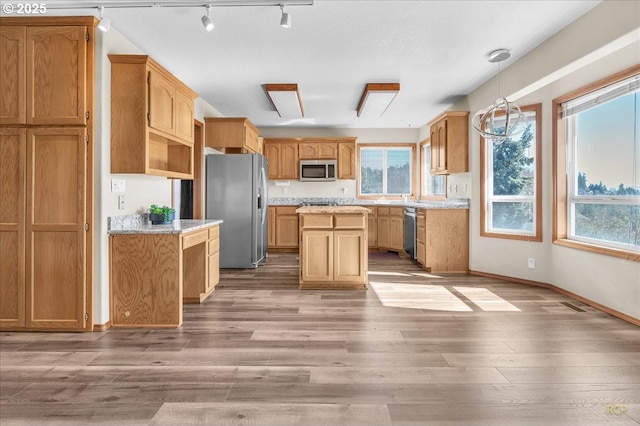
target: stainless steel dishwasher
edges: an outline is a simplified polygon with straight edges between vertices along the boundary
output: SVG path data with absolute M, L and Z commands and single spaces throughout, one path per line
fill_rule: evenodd
M 407 254 L 409 254 L 412 259 L 416 260 L 417 258 L 416 242 L 417 224 L 417 210 L 415 207 L 405 206 L 404 209 L 404 249 Z

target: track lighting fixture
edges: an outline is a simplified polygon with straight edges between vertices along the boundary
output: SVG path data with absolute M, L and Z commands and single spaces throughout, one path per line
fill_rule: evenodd
M 205 6 L 206 10 L 206 15 L 203 15 L 201 19 L 205 30 L 209 32 L 213 30 L 215 26 L 214 25 L 210 18 L 211 5 L 207 5 Z
M 109 18 L 103 16 L 104 12 L 104 6 L 99 6 L 100 21 L 97 27 L 97 28 L 103 32 L 108 32 L 110 28 L 111 23 Z
M 284 6 L 282 3 L 280 6 L 282 15 L 281 18 L 280 22 L 280 26 L 284 27 L 285 28 L 290 28 L 291 26 L 291 19 L 290 14 L 284 11 Z

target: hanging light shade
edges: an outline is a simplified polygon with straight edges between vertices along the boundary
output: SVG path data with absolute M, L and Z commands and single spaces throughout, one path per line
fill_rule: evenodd
M 526 118 L 516 103 L 510 102 L 505 97 L 501 97 L 496 99 L 492 105 L 477 112 L 472 119 L 472 124 L 474 128 L 480 135 L 486 139 L 492 139 L 497 142 L 518 134 L 524 130 L 526 122 Z
M 516 103 L 510 102 L 504 97 L 498 97 L 493 104 L 476 112 L 472 118 L 472 126 L 483 138 L 492 140 L 499 143 L 510 137 L 518 134 L 524 131 L 526 123 L 526 118 Z M 497 49 L 489 53 L 488 57 L 488 61 L 492 63 L 498 63 L 510 58 L 510 51 L 507 49 Z M 498 83 L 500 78 L 500 66 L 499 65 L 498 78 Z

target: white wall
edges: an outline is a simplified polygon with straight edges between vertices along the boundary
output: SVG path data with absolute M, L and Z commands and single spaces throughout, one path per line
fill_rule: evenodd
M 114 216 L 127 215 L 146 212 L 151 204 L 172 205 L 172 180 L 160 177 L 138 174 L 110 174 L 110 64 L 107 54 L 146 54 L 112 28 L 107 34 L 96 30 L 95 51 L 96 60 L 95 139 L 95 255 L 94 320 L 95 324 L 103 324 L 109 321 L 109 262 L 107 224 L 107 218 Z M 220 116 L 219 112 L 201 99 L 195 101 L 195 117 L 200 120 L 205 116 Z M 111 193 L 111 182 L 113 178 L 125 180 L 125 193 Z M 118 195 L 125 195 L 125 206 L 123 210 L 118 209 Z
M 271 127 L 269 128 L 260 128 L 260 136 L 265 138 L 286 137 L 357 137 L 356 143 L 418 143 L 419 129 L 411 128 L 385 129 L 324 128 L 299 128 Z M 269 198 L 307 197 L 356 198 L 356 179 L 345 180 L 341 179 L 334 182 L 301 182 L 296 180 L 282 181 L 289 185 L 277 187 L 275 181 L 269 181 Z
M 640 320 L 640 263 L 574 249 L 552 244 L 552 210 L 553 206 L 552 167 L 552 124 L 551 109 L 552 99 L 636 64 L 640 62 L 640 2 L 622 2 L 608 1 L 600 4 L 578 20 L 503 71 L 499 77 L 505 94 L 516 93 L 509 99 L 523 105 L 542 102 L 542 181 L 543 241 L 539 243 L 480 237 L 480 211 L 479 196 L 473 196 L 471 203 L 470 228 L 470 269 L 479 271 L 552 284 Z M 496 82 L 490 81 L 472 93 L 452 110 L 470 110 L 472 114 L 494 101 Z M 473 195 L 480 192 L 480 166 L 479 135 L 470 129 L 470 177 Z M 529 257 L 536 258 L 536 269 L 528 269 L 527 261 Z

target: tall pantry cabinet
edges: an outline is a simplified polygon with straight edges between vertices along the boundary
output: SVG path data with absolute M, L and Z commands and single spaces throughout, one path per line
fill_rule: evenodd
M 38 17 L 34 18 L 0 18 L 0 182 L 0 330 L 45 330 L 88 331 L 93 328 L 92 284 L 93 280 L 93 132 L 94 30 L 97 20 L 93 17 Z

